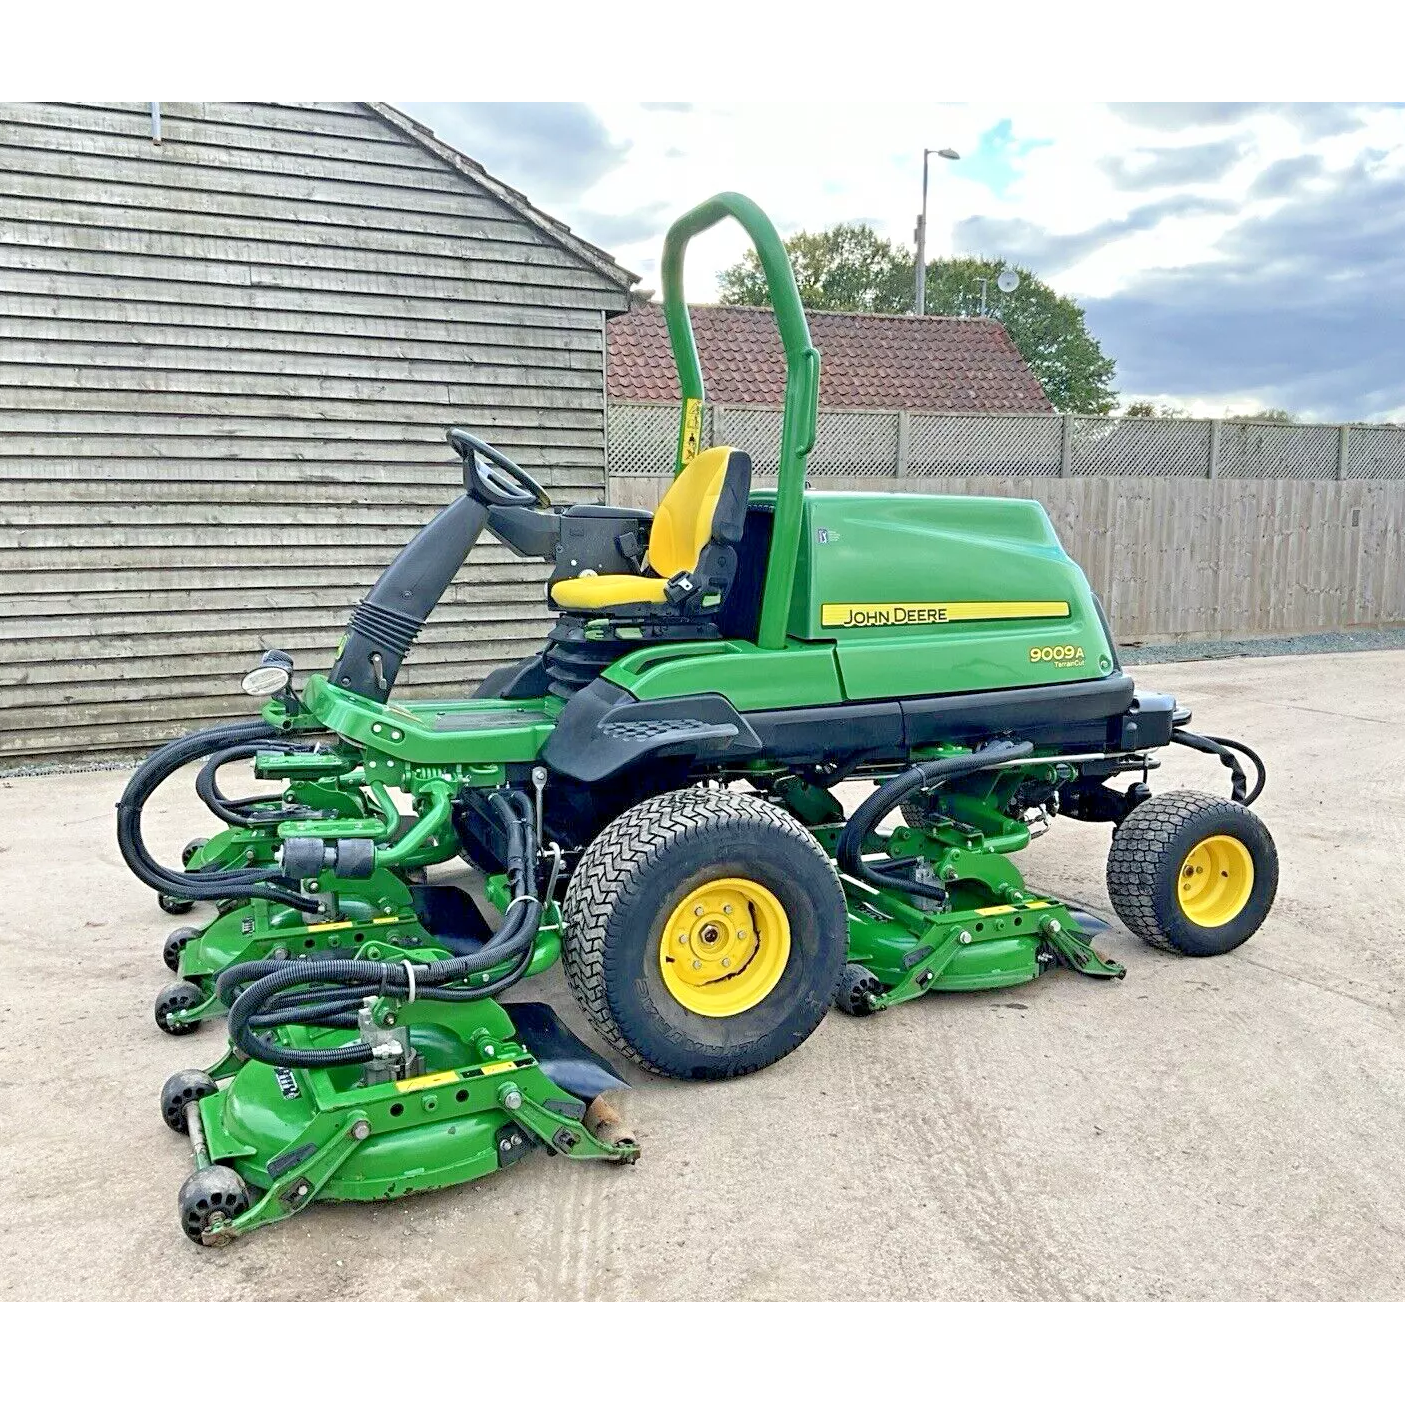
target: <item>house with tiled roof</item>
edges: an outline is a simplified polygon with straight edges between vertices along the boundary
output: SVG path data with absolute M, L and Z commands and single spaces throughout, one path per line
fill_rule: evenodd
M 1032 371 L 1021 358 L 1004 325 L 993 319 L 813 312 L 807 314 L 814 343 L 821 353 L 820 405 L 826 410 L 878 410 L 962 414 L 1053 414 L 1053 409 Z M 784 395 L 784 360 L 774 315 L 769 307 L 698 305 L 690 310 L 709 401 L 726 406 L 780 406 Z M 636 301 L 630 311 L 608 323 L 607 386 L 611 401 L 677 404 L 680 393 L 661 304 Z

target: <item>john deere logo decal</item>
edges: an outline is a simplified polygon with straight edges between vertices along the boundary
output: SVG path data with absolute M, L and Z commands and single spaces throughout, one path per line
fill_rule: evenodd
M 964 621 L 1035 618 L 1064 618 L 1070 614 L 1067 601 L 960 601 L 952 602 L 849 603 L 824 604 L 821 610 L 821 623 L 823 627 L 854 628 L 943 624 Z

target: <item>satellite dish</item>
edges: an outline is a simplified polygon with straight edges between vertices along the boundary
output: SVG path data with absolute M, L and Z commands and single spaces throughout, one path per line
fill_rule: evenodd
M 1013 293 L 1020 285 L 1020 279 L 1018 274 L 1012 270 L 1006 269 L 999 274 L 997 281 L 997 288 L 1004 293 Z

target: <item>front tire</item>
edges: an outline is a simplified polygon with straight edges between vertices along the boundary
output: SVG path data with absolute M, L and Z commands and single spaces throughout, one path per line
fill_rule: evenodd
M 571 989 L 596 1030 L 615 1047 L 654 1072 L 683 1079 L 722 1079 L 757 1071 L 790 1054 L 814 1031 L 837 992 L 847 953 L 847 911 L 837 874 L 821 847 L 794 817 L 755 795 L 697 787 L 656 796 L 635 806 L 608 825 L 586 849 L 562 905 L 563 964 Z
M 1115 830 L 1107 864 L 1107 886 L 1114 910 L 1129 930 L 1157 949 L 1195 957 L 1221 955 L 1240 946 L 1259 929 L 1273 905 L 1278 879 L 1278 860 L 1272 837 L 1258 816 L 1236 802 L 1193 791 L 1175 791 L 1153 796 L 1137 806 Z

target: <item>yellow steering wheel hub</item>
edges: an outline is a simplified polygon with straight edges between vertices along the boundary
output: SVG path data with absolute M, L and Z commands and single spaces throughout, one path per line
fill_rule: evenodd
M 1254 883 L 1254 863 L 1249 851 L 1241 841 L 1229 835 L 1216 834 L 1202 841 L 1191 850 L 1181 865 L 1177 887 L 1178 903 L 1186 917 L 1199 926 L 1209 928 L 1223 926 L 1239 915 L 1248 903 Z
M 687 1010 L 706 1017 L 726 1018 L 756 1006 L 772 992 L 787 967 L 791 946 L 790 924 L 783 904 L 766 886 L 745 878 L 729 877 L 705 882 L 688 893 L 670 914 L 660 936 L 659 955 L 661 974 L 668 992 Z

